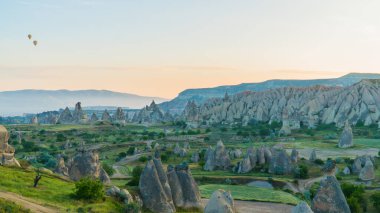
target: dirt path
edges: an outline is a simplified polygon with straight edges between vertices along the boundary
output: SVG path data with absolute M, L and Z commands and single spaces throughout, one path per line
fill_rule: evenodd
M 266 202 L 245 201 L 235 200 L 234 202 L 238 212 L 241 213 L 290 213 L 293 207 L 292 205 L 276 203 Z M 208 201 L 208 199 L 202 199 L 203 204 L 206 205 Z
M 111 178 L 116 178 L 121 179 L 129 177 L 123 174 L 119 171 L 119 167 L 123 166 L 121 165 L 126 165 L 128 163 L 138 160 L 139 158 L 140 157 L 144 155 L 144 153 L 140 153 L 132 156 L 128 156 L 118 162 L 117 162 L 112 166 L 115 171 Z
M 29 198 L 26 198 L 22 196 L 9 192 L 0 192 L 0 197 L 7 200 L 11 201 L 27 209 L 31 210 L 31 212 L 40 213 L 57 213 L 59 212 L 58 209 L 54 209 L 50 207 L 46 207 L 41 205 Z
M 317 177 L 315 178 L 311 178 L 304 180 L 298 180 L 298 184 L 295 184 L 291 182 L 288 182 L 287 185 L 293 192 L 297 192 L 302 193 L 306 190 L 310 189 L 310 188 L 315 182 L 319 182 L 321 181 L 323 177 Z

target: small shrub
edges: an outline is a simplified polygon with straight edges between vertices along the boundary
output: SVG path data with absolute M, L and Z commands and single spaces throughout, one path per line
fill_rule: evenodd
M 342 183 L 341 186 L 343 192 L 346 198 L 348 203 L 351 210 L 351 212 L 366 212 L 367 208 L 368 202 L 367 198 L 364 196 L 365 192 L 364 187 L 361 185 L 356 185 L 348 183 Z
M 319 159 L 317 159 L 313 162 L 319 165 L 324 165 L 324 164 L 323 160 Z
M 140 208 L 138 204 L 134 202 L 130 203 L 128 203 L 125 208 L 125 211 L 128 213 L 138 213 L 140 212 Z
M 308 173 L 308 169 L 307 166 L 303 165 L 299 165 L 296 169 L 294 175 L 295 178 L 305 179 L 309 177 Z
M 141 156 L 138 160 L 143 163 L 147 162 L 148 158 L 145 156 Z
M 77 199 L 90 200 L 95 201 L 103 198 L 105 193 L 104 191 L 104 187 L 101 181 L 97 179 L 93 179 L 88 177 L 84 178 L 82 178 L 82 179 L 75 183 L 75 190 L 74 194 Z
M 370 197 L 371 200 L 375 209 L 379 212 L 380 212 L 380 192 L 377 192 L 372 195 Z
M 162 162 L 167 162 L 169 158 L 168 155 L 164 154 L 160 154 L 162 155 L 160 157 Z
M 144 169 L 140 166 L 136 166 L 132 171 L 132 178 L 127 184 L 127 185 L 132 186 L 137 186 L 139 183 L 140 177 L 143 170 Z
M 110 164 L 103 163 L 102 166 L 102 167 L 110 177 L 111 176 L 115 173 L 115 171 L 112 166 L 108 165 Z

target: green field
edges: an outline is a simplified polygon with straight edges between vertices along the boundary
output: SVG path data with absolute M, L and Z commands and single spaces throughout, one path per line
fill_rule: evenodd
M 252 186 L 236 185 L 226 185 L 210 184 L 208 185 L 202 185 L 199 187 L 201 192 L 202 197 L 206 198 L 210 198 L 210 197 L 215 190 L 222 189 L 226 191 L 230 191 L 233 198 L 237 200 L 252 201 L 274 202 L 278 203 L 293 204 L 295 205 L 299 203 L 299 199 L 292 195 L 288 193 L 282 191 L 276 190 L 257 187 Z

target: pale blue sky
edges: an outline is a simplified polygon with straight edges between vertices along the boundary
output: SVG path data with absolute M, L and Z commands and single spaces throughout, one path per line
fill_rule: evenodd
M 349 72 L 380 72 L 380 1 L 326 0 L 178 0 L 17 0 L 0 0 L 0 90 L 8 90 L 32 88 L 39 89 L 104 89 L 171 98 L 183 89 L 195 87 L 205 87 L 246 82 L 255 82 L 273 78 L 323 78 L 339 76 Z M 40 42 L 36 49 L 26 37 L 29 32 Z

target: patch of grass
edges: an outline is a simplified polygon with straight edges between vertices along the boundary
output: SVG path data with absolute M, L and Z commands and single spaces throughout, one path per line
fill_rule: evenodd
M 283 191 L 263 188 L 251 186 L 235 185 L 226 185 L 210 184 L 208 185 L 202 185 L 199 187 L 201 192 L 202 197 L 206 198 L 210 198 L 212 194 L 215 190 L 222 189 L 231 192 L 233 198 L 237 200 L 254 201 L 272 202 L 290 204 L 299 204 L 299 199 L 292 195 Z
M 37 188 L 33 188 L 33 180 L 35 176 L 35 171 L 29 171 L 17 168 L 0 167 L 0 190 L 11 192 L 30 198 L 39 202 L 40 204 L 57 207 L 62 211 L 71 210 L 76 210 L 80 208 L 90 209 L 94 212 L 119 212 L 122 207 L 118 202 L 108 197 L 105 201 L 96 202 L 92 203 L 83 201 L 77 201 L 72 195 L 75 186 L 73 182 L 60 179 L 52 175 L 43 174 L 42 179 L 41 179 Z
M 9 213 L 13 212 L 24 213 L 28 213 L 31 211 L 29 210 L 24 208 L 18 205 L 13 202 L 8 201 L 4 199 L 0 198 L 0 213 Z

